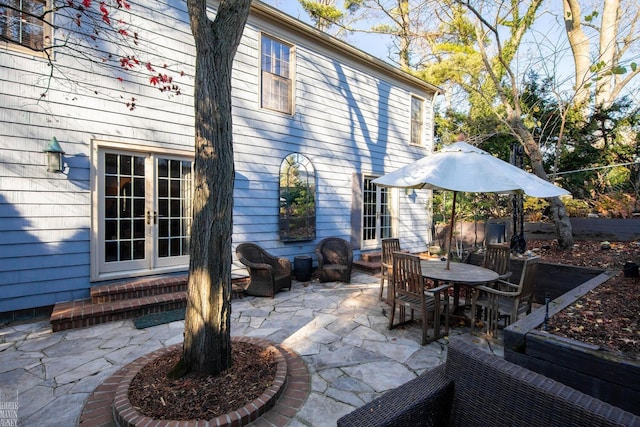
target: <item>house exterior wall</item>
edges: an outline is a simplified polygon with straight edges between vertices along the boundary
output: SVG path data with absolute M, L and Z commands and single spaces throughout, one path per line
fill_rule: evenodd
M 233 101 L 235 172 L 233 243 L 256 242 L 277 256 L 313 255 L 314 247 L 323 237 L 338 236 L 351 241 L 359 253 L 361 200 L 354 196 L 364 176 L 379 176 L 427 154 L 432 149 L 432 105 L 435 89 L 256 1 L 234 63 Z M 0 313 L 51 305 L 57 302 L 87 297 L 92 282 L 119 277 L 123 274 L 101 276 L 97 270 L 96 249 L 102 243 L 97 235 L 98 151 L 104 147 L 140 153 L 148 151 L 185 157 L 193 156 L 193 98 L 194 50 L 185 3 L 172 1 L 148 3 L 142 0 L 132 3 L 132 23 L 143 29 L 141 45 L 166 63 L 178 65 L 185 75 L 177 80 L 183 95 L 169 96 L 150 86 L 144 76 L 116 71 L 113 76 L 81 59 L 56 50 L 55 63 L 77 82 L 85 82 L 85 89 L 66 80 L 47 80 L 49 70 L 44 59 L 11 50 L 0 45 L 0 190 Z M 281 161 L 290 153 L 304 154 L 316 170 L 316 240 L 288 243 L 279 240 L 279 173 Z M 295 47 L 294 112 L 293 116 L 260 109 L 260 41 L 263 32 Z M 431 195 L 426 191 L 406 193 L 392 190 L 395 232 L 406 250 L 425 250 L 430 240 L 430 217 L 425 207 Z M 424 146 L 409 145 L 411 94 L 425 99 Z M 61 174 L 47 173 L 43 150 L 52 136 L 56 136 L 65 153 L 65 171 Z M 185 264 L 163 270 L 131 272 L 132 276 L 186 269 Z M 130 96 L 136 98 L 136 108 L 131 112 L 122 104 Z M 241 273 L 239 262 L 233 269 Z M 49 85 L 45 98 L 39 98 Z

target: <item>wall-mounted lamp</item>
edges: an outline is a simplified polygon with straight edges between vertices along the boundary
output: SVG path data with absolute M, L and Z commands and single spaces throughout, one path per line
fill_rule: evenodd
M 47 171 L 50 172 L 59 173 L 63 171 L 63 156 L 64 152 L 61 148 L 56 138 L 57 137 L 52 137 L 51 140 L 47 146 L 43 151 L 45 152 L 47 159 Z

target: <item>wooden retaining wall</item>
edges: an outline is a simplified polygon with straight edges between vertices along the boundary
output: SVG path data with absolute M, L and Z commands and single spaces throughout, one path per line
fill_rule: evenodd
M 640 218 L 626 219 L 594 218 L 571 218 L 574 240 L 629 241 L 640 240 Z M 503 224 L 505 229 L 506 241 L 510 241 L 513 231 L 513 227 L 510 219 L 492 219 L 488 221 L 468 222 L 462 222 L 455 225 L 454 237 L 466 247 L 477 246 L 482 246 L 491 224 Z M 541 222 L 525 222 L 524 227 L 526 240 L 551 240 L 556 239 L 555 227 L 553 223 Z M 436 226 L 437 239 L 444 248 L 445 238 L 448 234 L 448 226 Z

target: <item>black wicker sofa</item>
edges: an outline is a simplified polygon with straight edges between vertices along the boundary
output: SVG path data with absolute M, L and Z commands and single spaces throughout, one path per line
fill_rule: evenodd
M 446 363 L 402 385 L 339 419 L 337 424 L 341 427 L 362 426 L 370 427 L 377 426 L 489 426 L 493 427 L 506 426 L 564 427 L 571 426 L 640 426 L 640 417 L 608 404 L 487 352 L 459 338 L 452 338 L 449 344 Z

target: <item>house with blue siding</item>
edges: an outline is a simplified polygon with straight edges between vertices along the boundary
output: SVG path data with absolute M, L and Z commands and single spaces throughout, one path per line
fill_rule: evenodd
M 140 28 L 140 48 L 179 69 L 180 95 L 158 91 L 141 73 L 99 70 L 87 58 L 61 48 L 53 51 L 56 69 L 64 72 L 64 77 L 51 78 L 46 58 L 30 49 L 30 43 L 56 41 L 60 35 L 44 26 L 40 31 L 21 27 L 18 20 L 8 20 L 11 11 L 0 8 L 0 138 L 0 319 L 49 307 L 57 303 L 87 298 L 91 288 L 112 281 L 185 272 L 188 266 L 194 129 L 193 99 L 194 49 L 185 2 L 170 0 L 132 0 L 132 23 Z M 438 89 L 259 1 L 254 1 L 233 69 L 233 107 L 235 172 L 233 244 L 252 242 L 281 257 L 312 256 L 319 240 L 334 235 L 352 242 L 355 259 L 365 252 L 379 250 L 382 237 L 399 237 L 405 250 L 426 251 L 431 239 L 430 193 L 376 187 L 371 180 L 430 153 L 433 145 L 433 105 Z M 44 151 L 54 136 L 63 152 L 61 173 L 50 172 Z M 136 109 L 128 110 L 123 92 L 135 99 Z M 24 8 L 43 4 L 37 0 L 23 0 Z M 233 272 L 243 275 L 243 266 L 238 262 Z

